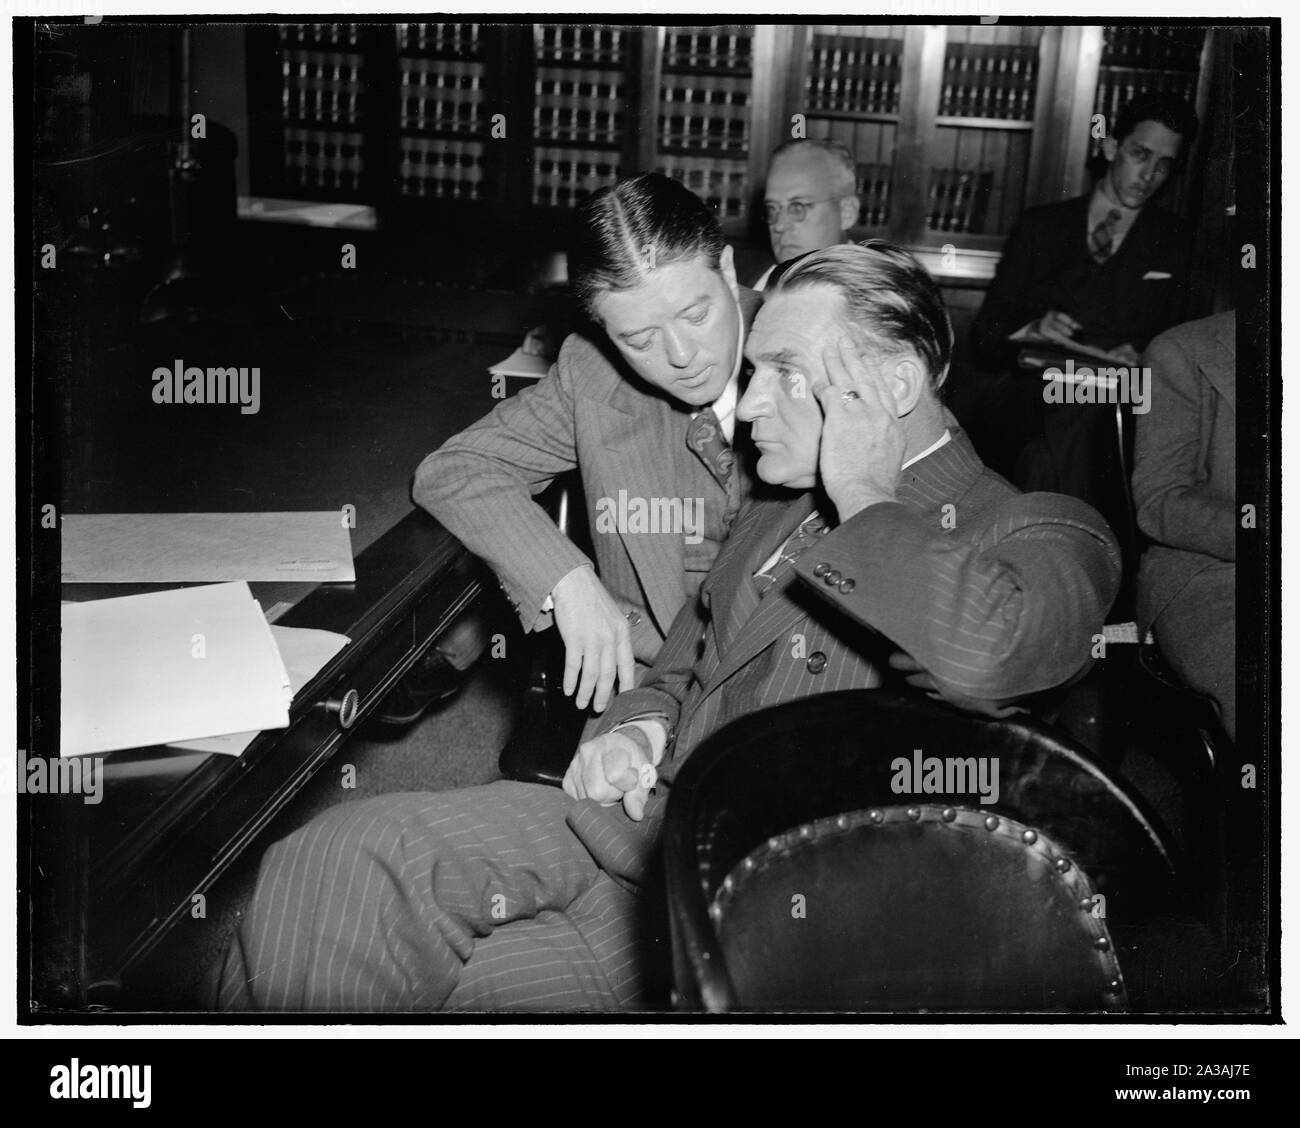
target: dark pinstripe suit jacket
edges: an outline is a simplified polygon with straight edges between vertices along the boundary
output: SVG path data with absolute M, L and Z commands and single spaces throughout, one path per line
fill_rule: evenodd
M 556 363 L 545 378 L 506 401 L 423 460 L 416 472 L 412 497 L 494 570 L 526 630 L 542 629 L 550 620 L 540 609 L 557 581 L 574 568 L 591 562 L 531 499 L 561 474 L 578 466 L 589 510 L 601 498 L 617 499 L 620 489 L 641 498 L 684 498 L 715 492 L 704 504 L 726 505 L 725 494 L 691 458 L 684 441 L 690 412 L 631 373 L 604 335 L 589 337 L 576 333 L 567 338 Z M 650 664 L 688 594 L 682 532 L 674 531 L 592 536 L 597 574 L 620 607 L 641 613 L 631 635 L 637 660 Z M 747 332 L 762 298 L 742 288 L 739 303 Z
M 754 500 L 742 514 L 703 587 L 698 605 L 683 608 L 654 667 L 640 687 L 619 695 L 606 713 L 587 728 L 586 739 L 636 717 L 662 717 L 676 735 L 659 773 L 662 781 L 639 824 L 628 819 L 620 808 L 580 802 L 569 815 L 570 824 L 606 871 L 633 882 L 641 877 L 655 843 L 674 771 L 704 736 L 757 709 L 813 694 L 881 685 L 885 656 L 899 648 L 919 662 L 949 697 L 1004 702 L 1060 685 L 1089 667 L 1093 641 L 1118 590 L 1121 560 L 1113 536 L 1097 513 L 1078 499 L 1045 493 L 1023 495 L 983 466 L 964 432 L 956 431 L 949 443 L 903 472 L 896 502 L 869 507 L 816 542 L 762 600 L 752 575 L 815 507 L 811 492 L 788 500 Z M 823 563 L 839 574 L 833 587 L 814 573 Z

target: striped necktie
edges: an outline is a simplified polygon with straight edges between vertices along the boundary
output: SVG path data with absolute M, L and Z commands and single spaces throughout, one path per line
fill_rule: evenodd
M 1102 264 L 1113 254 L 1114 231 L 1122 216 L 1121 212 L 1117 209 L 1111 209 L 1103 220 L 1099 222 L 1092 232 L 1090 238 L 1090 252 L 1095 261 Z

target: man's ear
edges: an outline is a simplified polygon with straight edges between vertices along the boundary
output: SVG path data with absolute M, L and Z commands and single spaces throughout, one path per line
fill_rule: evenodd
M 1109 136 L 1102 140 L 1101 151 L 1103 156 L 1108 164 L 1114 161 L 1118 150 L 1118 140 L 1113 137 Z
M 914 409 L 925 390 L 928 380 L 928 375 L 924 365 L 913 355 L 904 355 L 891 360 L 887 378 L 887 388 L 894 398 L 897 413 L 900 418 L 906 416 Z
M 739 301 L 738 284 L 734 264 L 734 254 L 733 247 L 729 244 L 725 244 L 719 257 L 719 270 L 727 285 L 734 297 Z
M 860 199 L 856 194 L 842 198 L 839 202 L 841 226 L 842 235 L 847 237 L 850 230 L 857 222 L 861 206 Z

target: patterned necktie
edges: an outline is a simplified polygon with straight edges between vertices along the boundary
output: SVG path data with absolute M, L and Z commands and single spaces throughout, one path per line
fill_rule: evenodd
M 687 447 L 698 456 L 723 489 L 727 491 L 734 470 L 735 456 L 722 433 L 718 418 L 711 407 L 706 407 L 691 418 L 686 435 Z
M 790 570 L 801 555 L 809 547 L 822 535 L 828 531 L 828 527 L 819 513 L 815 512 L 806 518 L 782 546 L 779 556 L 767 570 L 755 576 L 755 580 L 760 586 L 760 599 L 766 597 L 786 572 Z
M 1121 212 L 1117 209 L 1111 209 L 1106 216 L 1093 230 L 1090 236 L 1090 252 L 1095 261 L 1102 264 L 1113 254 L 1114 231 L 1122 216 Z

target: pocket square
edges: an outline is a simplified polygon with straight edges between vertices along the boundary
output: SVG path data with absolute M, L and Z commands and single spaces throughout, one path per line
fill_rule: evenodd
M 1151 270 L 1145 273 L 1142 280 L 1167 280 L 1172 277 L 1171 273 L 1167 272 Z

